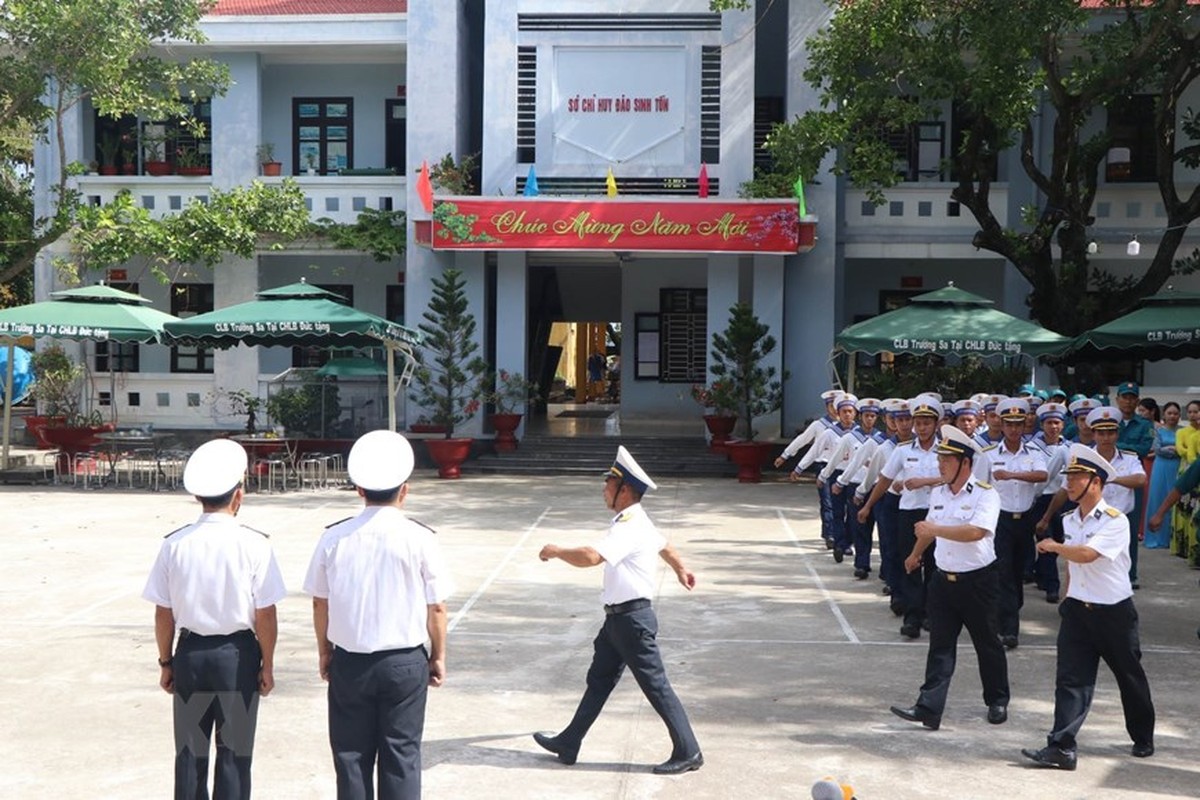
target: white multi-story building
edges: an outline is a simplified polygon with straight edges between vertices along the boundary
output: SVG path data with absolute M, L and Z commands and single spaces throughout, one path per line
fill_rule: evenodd
M 956 137 L 954 110 L 920 127 L 902 153 L 911 180 L 890 191 L 883 206 L 826 172 L 806 191 L 807 217 L 799 218 L 794 200 L 754 207 L 737 199 L 738 186 L 753 175 L 757 145 L 770 125 L 813 107 L 816 91 L 804 83 L 805 41 L 832 13 L 825 0 L 759 1 L 754 11 L 712 13 L 706 0 L 630 0 L 617 4 L 571 0 L 223 0 L 203 24 L 210 41 L 196 51 L 228 63 L 234 81 L 228 93 L 199 109 L 211 134 L 195 148 L 211 155 L 212 175 L 195 177 L 126 175 L 81 177 L 78 188 L 95 203 L 126 189 L 155 214 L 168 214 L 209 190 L 247 183 L 259 174 L 255 146 L 267 142 L 307 194 L 313 216 L 350 222 L 365 207 L 407 210 L 410 240 L 406 257 L 382 264 L 362 255 L 302 244 L 205 269 L 182 265 L 170 286 L 156 285 L 138 263 L 112 270 L 111 281 L 131 284 L 165 310 L 188 314 L 253 298 L 254 292 L 304 278 L 350 296 L 357 307 L 413 325 L 430 300 L 432 276 L 451 266 L 464 272 L 485 358 L 496 367 L 546 379 L 550 325 L 555 322 L 621 323 L 621 414 L 627 419 L 696 418 L 688 387 L 703 380 L 711 333 L 724 329 L 732 303 L 748 302 L 780 343 L 771 359 L 790 372 L 782 414 L 759 427 L 764 435 L 792 429 L 820 406 L 816 395 L 832 381 L 828 357 L 838 329 L 950 281 L 1024 317 L 1028 285 L 1002 258 L 973 248 L 974 219 L 950 199 L 950 184 L 939 163 Z M 307 365 L 315 354 L 282 348 L 216 352 L 144 346 L 120 368 L 114 401 L 123 420 L 189 427 L 219 423 L 195 408 L 215 388 L 244 388 L 261 394 L 264 381 L 289 367 Z M 1166 222 L 1155 183 L 1135 173 L 1132 182 L 1102 179 L 1095 209 L 1100 266 L 1117 273 L 1144 269 Z M 436 200 L 448 218 L 433 222 L 418 194 L 417 168 L 447 155 L 480 154 L 480 196 Z M 84 104 L 68 121 L 68 157 L 88 162 L 107 133 L 147 136 L 146 120 L 105 121 Z M 1037 199 L 1013 152 L 1000 154 L 991 196 L 1002 225 Z M 39 209 L 45 210 L 57 165 L 52 147 L 38 149 Z M 1142 378 L 1151 385 L 1184 385 L 1176 364 L 1146 364 Z M 48 255 L 38 266 L 39 298 L 54 286 Z M 102 388 L 112 361 L 88 348 Z M 1135 233 L 1143 244 L 1140 257 L 1126 256 L 1124 244 Z M 473 236 L 450 235 L 446 223 L 468 226 Z M 540 194 L 530 197 L 525 185 L 535 176 Z M 1139 148 L 1137 125 L 1127 146 Z

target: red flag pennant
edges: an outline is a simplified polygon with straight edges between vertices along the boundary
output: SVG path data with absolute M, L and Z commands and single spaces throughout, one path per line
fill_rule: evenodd
M 429 173 L 427 160 L 422 162 L 420 174 L 417 181 L 416 188 L 417 193 L 422 205 L 427 213 L 432 214 L 433 210 L 433 189 Z
M 707 198 L 709 195 L 709 180 L 706 165 L 702 162 L 698 178 L 698 197 L 703 198 Z

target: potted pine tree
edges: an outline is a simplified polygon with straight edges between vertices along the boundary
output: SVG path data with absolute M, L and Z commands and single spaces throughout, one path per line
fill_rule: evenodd
M 776 411 L 782 404 L 782 381 L 788 377 L 785 369 L 780 375 L 774 366 L 763 366 L 763 361 L 776 348 L 776 340 L 769 333 L 769 327 L 761 323 L 748 305 L 739 303 L 731 307 L 729 323 L 724 333 L 713 333 L 710 371 L 716 382 L 728 382 L 730 392 L 735 399 L 740 440 L 727 442 L 730 458 L 739 466 L 738 481 L 743 482 L 760 482 L 761 470 L 773 451 L 774 444 L 754 441 L 758 432 L 753 425 L 755 418 Z
M 423 345 L 417 352 L 417 362 L 410 399 L 427 411 L 432 422 L 445 428 L 444 439 L 426 439 L 425 443 L 443 478 L 459 478 L 461 464 L 469 456 L 472 439 L 453 437 L 456 426 L 472 418 L 480 409 L 478 394 L 488 365 L 477 355 L 478 345 L 474 338 L 477 323 L 469 312 L 464 282 L 460 270 L 448 269 L 432 281 L 433 295 L 418 327 L 423 335 Z

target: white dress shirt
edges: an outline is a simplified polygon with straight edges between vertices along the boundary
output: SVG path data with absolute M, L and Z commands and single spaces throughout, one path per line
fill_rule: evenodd
M 304 592 L 329 601 L 328 641 L 349 652 L 364 653 L 415 647 L 427 640 L 428 605 L 444 602 L 454 589 L 434 531 L 412 520 L 395 506 L 367 506 L 355 517 L 328 527 L 317 544 L 304 584 Z
M 994 477 L 995 471 L 1002 470 L 1013 472 L 1035 472 L 1047 470 L 1046 457 L 1041 449 L 1027 443 L 1020 444 L 1014 453 L 1003 440 L 999 445 L 989 449 L 984 453 L 989 459 L 992 477 L 990 482 L 999 494 L 1001 511 L 1012 513 L 1023 513 L 1030 510 L 1040 491 L 1041 484 L 1022 480 L 1010 479 L 999 480 Z
M 640 504 L 636 502 L 614 517 L 607 534 L 594 548 L 605 561 L 601 600 L 606 605 L 614 605 L 637 599 L 650 599 L 654 596 L 659 552 L 667 545 L 666 539 L 661 535 Z
M 944 526 L 968 525 L 986 530 L 986 535 L 977 541 L 963 542 L 939 537 L 934 548 L 934 556 L 937 567 L 946 572 L 968 572 L 988 566 L 995 560 L 994 537 L 1000 509 L 1000 499 L 997 492 L 970 477 L 957 494 L 952 493 L 948 485 L 934 486 L 930 496 L 930 509 L 925 521 Z
M 1129 522 L 1126 516 L 1102 499 L 1085 518 L 1077 508 L 1063 517 L 1064 543 L 1069 546 L 1084 545 L 1096 551 L 1101 557 L 1087 564 L 1068 561 L 1069 581 L 1067 596 L 1080 601 L 1111 605 L 1131 597 L 1133 592 L 1129 576 L 1131 563 Z
M 881 472 L 882 476 L 902 485 L 906 480 L 914 478 L 930 478 L 939 477 L 940 473 L 937 462 L 936 440 L 932 440 L 928 449 L 921 448 L 920 439 L 914 439 L 910 442 L 896 447 Z M 900 495 L 899 510 L 928 509 L 931 487 L 927 486 L 915 490 L 903 489 Z

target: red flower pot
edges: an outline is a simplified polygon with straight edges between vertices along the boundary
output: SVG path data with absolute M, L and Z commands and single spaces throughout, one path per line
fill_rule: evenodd
M 77 427 L 55 426 L 48 426 L 42 429 L 42 436 L 53 446 L 59 447 L 60 451 L 56 471 L 60 474 L 68 474 L 70 470 L 70 463 L 80 452 L 84 452 L 102 443 L 102 440 L 96 437 L 97 433 L 113 431 L 115 427 L 111 422 L 98 426 L 81 426 Z
M 43 432 L 46 427 L 51 423 L 61 426 L 65 423 L 65 417 L 50 417 L 44 416 L 32 415 L 25 418 L 26 429 L 33 438 L 38 449 L 51 449 L 56 446 L 46 439 Z
M 99 168 L 99 174 L 105 176 L 113 176 L 118 174 L 118 168 L 114 165 L 101 165 Z
M 438 477 L 455 480 L 461 476 L 460 469 L 461 464 L 468 458 L 473 440 L 469 438 L 444 438 L 440 439 L 427 439 L 423 441 L 431 457 L 438 466 Z
M 418 434 L 444 434 L 448 431 L 444 425 L 424 423 L 414 423 L 409 426 L 409 431 Z
M 727 453 L 726 443 L 736 424 L 738 417 L 721 415 L 705 415 L 703 419 L 710 435 L 710 449 L 717 453 Z
M 738 481 L 745 483 L 756 483 L 761 481 L 762 467 L 769 463 L 776 446 L 771 443 L 735 441 L 731 441 L 726 443 L 730 459 L 738 466 Z
M 496 452 L 511 452 L 516 450 L 518 446 L 518 440 L 514 434 L 524 415 L 517 413 L 498 414 L 490 414 L 490 419 L 496 431 L 496 435 L 493 444 Z
M 177 168 L 177 174 L 181 176 L 207 176 L 211 174 L 211 168 L 207 166 L 181 166 Z
M 171 174 L 172 167 L 169 161 L 162 161 L 146 160 L 144 164 L 145 173 L 151 176 L 162 176 Z

